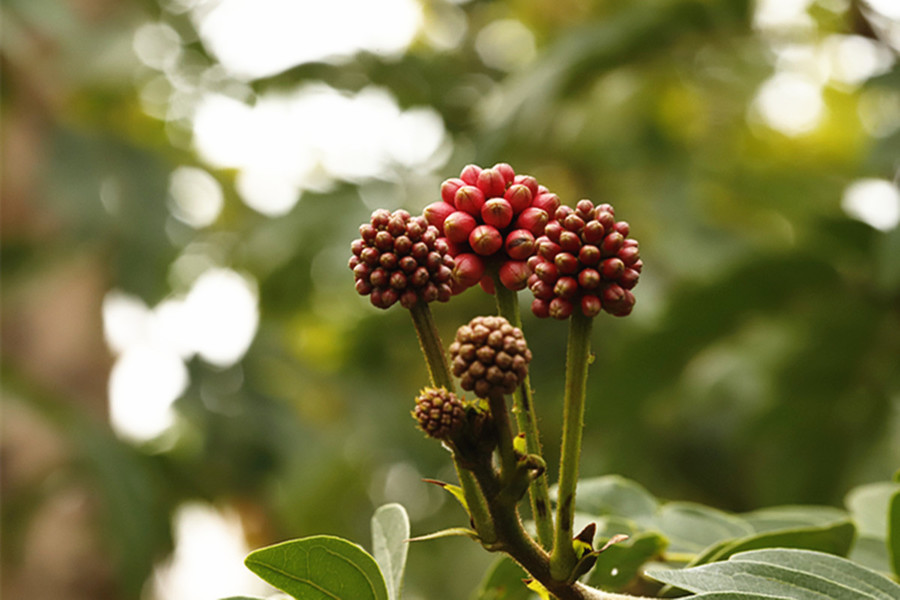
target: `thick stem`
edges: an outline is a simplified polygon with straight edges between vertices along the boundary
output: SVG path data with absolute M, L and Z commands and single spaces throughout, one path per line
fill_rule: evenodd
M 551 571 L 554 578 L 559 579 L 568 578 L 577 561 L 572 541 L 575 498 L 581 448 L 587 374 L 590 355 L 590 339 L 593 319 L 585 316 L 580 310 L 575 310 L 571 317 L 567 347 L 566 370 L 566 379 L 556 520 L 553 550 L 551 556 Z
M 519 432 L 524 434 L 527 453 L 542 456 L 542 451 L 533 399 L 530 378 L 526 373 L 526 377 L 514 394 L 514 412 Z M 546 472 L 533 480 L 529 488 L 529 497 L 533 518 L 535 522 L 538 540 L 543 548 L 550 550 L 553 538 L 553 525 L 549 497 L 548 478 Z M 519 305 L 517 299 L 517 293 L 504 287 L 495 271 L 494 278 L 495 296 L 499 313 L 517 328 L 522 329 Z
M 441 340 L 428 304 L 420 301 L 410 309 L 410 312 L 424 357 L 427 365 L 432 385 L 445 388 L 453 392 L 455 388 Z M 492 524 L 486 501 L 471 473 L 461 466 L 454 454 L 453 460 L 474 527 L 487 545 L 495 541 L 494 528 Z
M 503 485 L 507 484 L 511 478 L 515 476 L 517 460 L 515 454 L 509 418 L 505 399 L 502 393 L 492 394 L 488 400 L 497 435 L 497 448 L 500 459 L 500 479 Z

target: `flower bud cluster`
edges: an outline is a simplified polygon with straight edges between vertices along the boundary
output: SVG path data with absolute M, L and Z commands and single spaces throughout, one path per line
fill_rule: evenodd
M 438 439 L 444 440 L 453 438 L 461 431 L 465 423 L 466 417 L 465 407 L 462 401 L 453 393 L 444 388 L 436 388 L 430 387 L 422 390 L 415 400 L 415 407 L 412 413 L 421 428 L 428 436 Z
M 478 397 L 487 398 L 497 394 L 511 394 L 525 378 L 532 355 L 520 329 L 512 326 L 505 318 L 497 316 L 484 316 L 474 318 L 467 324 L 458 329 L 454 341 L 449 348 L 452 373 L 460 379 L 460 384 L 463 389 L 474 392 Z
M 631 289 L 637 284 L 643 264 L 640 258 L 638 242 L 628 237 L 630 231 L 628 223 L 615 220 L 614 209 L 608 204 L 601 204 L 595 207 L 590 200 L 581 200 L 574 209 L 567 206 L 560 207 L 555 211 L 553 220 L 545 226 L 544 235 L 537 239 L 537 254 L 528 261 L 533 272 L 528 279 L 528 285 L 535 297 L 531 308 L 537 317 L 568 318 L 575 309 L 589 317 L 596 316 L 602 310 L 616 316 L 625 316 L 631 313 L 635 302 Z
M 361 237 L 350 244 L 353 253 L 348 266 L 353 270 L 357 292 L 362 295 L 369 295 L 372 305 L 381 308 L 387 308 L 399 301 L 402 306 L 410 308 L 419 301 L 430 302 L 437 300 L 445 302 L 451 297 L 451 279 L 454 262 L 446 242 L 440 239 L 438 229 L 428 223 L 424 217 L 413 217 L 405 210 L 390 211 L 381 208 L 372 213 L 371 222 L 360 226 Z
M 559 198 L 537 183 L 534 177 L 516 174 L 511 166 L 505 163 L 499 163 L 490 168 L 468 165 L 462 171 L 459 177 L 446 180 L 441 187 L 441 201 L 428 205 L 423 212 L 429 224 L 434 225 L 447 241 L 451 253 L 456 259 L 453 281 L 453 291 L 457 293 L 480 282 L 489 291 L 493 282 L 485 274 L 487 260 L 497 260 L 501 283 L 511 290 L 525 289 L 529 272 L 526 261 L 534 254 L 536 238 L 543 234 L 544 227 L 560 205 Z

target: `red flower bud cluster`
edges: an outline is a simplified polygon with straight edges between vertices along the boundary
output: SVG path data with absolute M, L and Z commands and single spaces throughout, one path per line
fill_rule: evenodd
M 386 309 L 398 301 L 403 307 L 410 308 L 419 301 L 430 302 L 437 300 L 445 302 L 452 296 L 450 284 L 454 263 L 446 242 L 440 239 L 438 229 L 428 224 L 424 217 L 413 217 L 405 210 L 390 211 L 381 208 L 372 213 L 371 222 L 360 226 L 361 238 L 354 240 L 351 245 L 353 255 L 348 263 L 354 274 L 356 291 L 362 295 L 369 295 L 372 305 Z
M 436 227 L 448 242 L 450 252 L 456 259 L 453 277 L 453 290 L 457 293 L 480 282 L 486 290 L 492 291 L 493 281 L 485 275 L 485 260 L 498 260 L 499 278 L 504 286 L 513 290 L 525 289 L 530 272 L 526 262 L 536 251 L 536 238 L 543 234 L 544 227 L 560 205 L 559 198 L 537 183 L 534 177 L 516 174 L 511 166 L 505 163 L 499 163 L 490 168 L 468 165 L 462 171 L 459 178 L 452 178 L 443 182 L 441 189 L 442 200 L 429 205 L 423 210 L 427 222 Z
M 543 236 L 537 239 L 537 254 L 528 261 L 533 272 L 528 279 L 528 285 L 535 297 L 531 309 L 536 316 L 566 319 L 577 309 L 590 318 L 603 310 L 615 316 L 625 316 L 631 313 L 635 300 L 631 290 L 637 284 L 642 267 L 637 240 L 628 238 L 630 225 L 623 221 L 616 222 L 613 207 L 608 204 L 595 205 L 589 200 L 580 200 L 575 209 L 564 205 L 555 211 L 553 220 L 546 225 Z

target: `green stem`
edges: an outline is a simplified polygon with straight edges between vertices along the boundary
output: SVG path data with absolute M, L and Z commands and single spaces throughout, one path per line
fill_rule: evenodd
M 488 400 L 491 413 L 497 433 L 497 448 L 500 459 L 500 479 L 503 485 L 507 484 L 511 478 L 515 476 L 517 460 L 515 454 L 508 412 L 505 399 L 503 394 L 492 394 Z
M 524 434 L 527 453 L 542 456 L 542 451 L 537 423 L 536 411 L 534 406 L 532 389 L 530 383 L 530 376 L 526 374 L 525 379 L 514 394 L 514 412 L 519 432 Z M 553 539 L 553 523 L 550 507 L 548 479 L 546 472 L 533 480 L 529 488 L 529 497 L 532 515 L 535 521 L 538 540 L 543 548 L 549 550 Z M 500 315 L 507 319 L 514 326 L 522 330 L 521 315 L 516 293 L 502 285 L 495 270 L 494 277 L 495 297 Z
M 571 316 L 567 347 L 565 392 L 556 524 L 553 549 L 551 555 L 551 573 L 555 579 L 567 579 L 577 561 L 572 541 L 575 497 L 581 447 L 587 375 L 590 356 L 590 339 L 593 319 L 585 316 L 580 310 L 575 310 Z
M 452 392 L 455 388 L 453 380 L 438 331 L 428 304 L 420 301 L 410 309 L 410 312 L 424 357 L 427 365 L 431 382 L 435 387 L 443 387 Z M 454 453 L 453 460 L 473 524 L 485 544 L 494 543 L 494 529 L 485 499 L 471 473 L 461 466 Z

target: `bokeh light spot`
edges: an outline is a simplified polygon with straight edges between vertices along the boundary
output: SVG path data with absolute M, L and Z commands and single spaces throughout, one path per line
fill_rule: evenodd
M 887 180 L 872 178 L 858 180 L 849 185 L 845 190 L 842 201 L 842 207 L 848 215 L 864 222 L 881 231 L 888 231 L 896 228 L 900 220 L 900 191 L 896 185 Z

